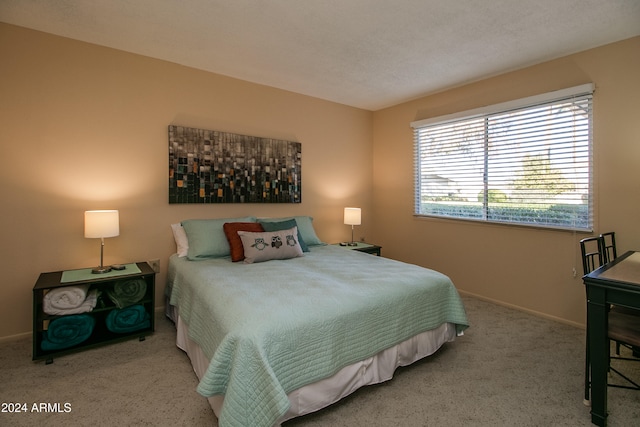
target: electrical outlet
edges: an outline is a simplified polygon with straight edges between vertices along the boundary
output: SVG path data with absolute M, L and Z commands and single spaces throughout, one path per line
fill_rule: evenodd
M 158 259 L 152 259 L 154 260 L 149 260 L 148 263 L 155 273 L 160 273 L 160 260 Z

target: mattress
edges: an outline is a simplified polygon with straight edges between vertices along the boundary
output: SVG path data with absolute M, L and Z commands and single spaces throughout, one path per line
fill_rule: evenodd
M 336 375 L 346 368 L 362 367 L 391 357 L 396 360 L 379 374 L 355 381 L 353 387 L 389 379 L 395 367 L 403 365 L 404 352 L 398 353 L 399 344 L 410 346 L 412 338 L 428 331 L 440 334 L 445 329 L 445 338 L 436 340 L 435 349 L 414 352 L 413 360 L 429 354 L 469 325 L 458 293 L 449 278 L 438 272 L 413 265 L 330 246 L 315 247 L 303 257 L 248 265 L 217 259 L 193 262 L 171 256 L 169 266 L 169 293 L 171 304 L 178 307 L 183 337 L 181 347 L 187 349 L 190 341 L 197 344 L 196 354 L 200 352 L 206 368 L 193 366 L 200 379 L 197 392 L 220 403 L 216 411 L 221 426 L 270 426 L 290 416 L 311 411 L 335 398 L 321 399 L 319 404 L 298 403 L 298 390 Z M 345 391 L 336 394 L 337 398 L 352 391 L 342 375 L 338 375 Z

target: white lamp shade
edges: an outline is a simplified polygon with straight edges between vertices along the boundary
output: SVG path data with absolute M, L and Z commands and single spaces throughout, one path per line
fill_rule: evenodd
M 361 225 L 361 209 L 359 208 L 346 207 L 344 210 L 344 225 Z
M 94 211 L 85 211 L 84 224 L 84 238 L 97 238 L 114 237 L 119 235 L 119 210 L 96 210 Z

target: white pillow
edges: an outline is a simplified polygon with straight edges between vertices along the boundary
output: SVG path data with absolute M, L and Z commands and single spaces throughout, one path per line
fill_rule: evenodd
M 179 257 L 183 257 L 187 256 L 189 246 L 188 245 L 188 239 L 186 233 L 184 229 L 180 223 L 172 224 L 171 225 L 175 242 L 176 243 L 177 253 Z
M 245 258 L 243 262 L 248 263 L 260 262 L 277 259 L 287 259 L 304 256 L 302 249 L 297 239 L 298 233 L 297 226 L 290 229 L 268 232 L 255 232 L 239 231 L 237 232 L 241 239 L 243 244 Z

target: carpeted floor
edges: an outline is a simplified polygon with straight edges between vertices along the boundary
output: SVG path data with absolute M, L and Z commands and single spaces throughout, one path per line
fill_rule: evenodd
M 315 426 L 591 426 L 589 409 L 582 404 L 584 331 L 565 325 L 469 297 L 464 297 L 471 326 L 456 342 L 448 344 L 432 357 L 397 371 L 393 381 L 364 388 L 327 409 L 285 423 L 284 427 Z M 142 341 L 132 340 L 58 358 L 50 365 L 31 361 L 31 340 L 27 338 L 0 344 L 0 397 L 5 411 L 11 403 L 26 404 L 27 411 L 18 413 L 0 412 L 0 426 L 114 426 L 217 426 L 217 422 L 206 400 L 195 392 L 197 381 L 186 355 L 174 346 L 175 330 L 172 323 L 158 314 L 155 334 Z M 640 392 L 609 388 L 609 426 L 640 426 Z M 640 379 L 640 363 L 627 363 L 635 379 Z M 36 412 L 42 402 L 61 412 Z

